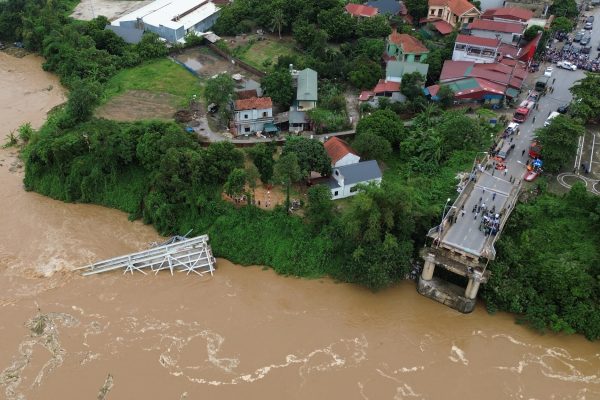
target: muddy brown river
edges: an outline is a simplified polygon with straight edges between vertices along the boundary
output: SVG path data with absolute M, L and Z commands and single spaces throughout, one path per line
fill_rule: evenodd
M 95 206 L 62 203 L 22 190 L 22 171 L 14 149 L 1 149 L 0 158 L 0 398 L 5 399 L 481 399 L 600 399 L 600 346 L 579 336 L 540 335 L 514 323 L 512 315 L 488 315 L 480 304 L 473 313 L 465 316 L 418 295 L 409 281 L 376 294 L 353 286 L 335 283 L 327 279 L 307 280 L 282 277 L 260 267 L 239 267 L 219 258 L 216 276 L 202 278 L 164 273 L 157 276 L 106 274 L 84 278 L 70 271 L 88 262 L 140 249 L 160 239 L 151 227 L 129 222 L 123 213 Z M 40 70 L 41 59 L 31 56 L 19 59 L 0 53 L 0 137 L 29 120 L 36 127 L 43 123 L 47 111 L 65 100 L 57 78 Z

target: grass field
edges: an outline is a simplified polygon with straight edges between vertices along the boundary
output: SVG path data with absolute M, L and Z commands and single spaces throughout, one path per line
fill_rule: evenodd
M 143 90 L 156 93 L 166 93 L 176 96 L 178 102 L 182 104 L 186 103 L 193 94 L 200 95 L 200 83 L 198 79 L 183 67 L 167 58 L 146 63 L 140 66 L 128 69 L 122 70 L 109 81 L 104 96 L 104 103 L 113 97 L 130 90 Z
M 293 41 L 284 39 L 281 40 L 268 38 L 264 40 L 258 41 L 250 45 L 245 45 L 238 55 L 241 60 L 259 69 L 264 69 L 264 62 L 270 60 L 273 65 L 277 62 L 277 58 L 281 55 L 290 55 L 296 53 Z

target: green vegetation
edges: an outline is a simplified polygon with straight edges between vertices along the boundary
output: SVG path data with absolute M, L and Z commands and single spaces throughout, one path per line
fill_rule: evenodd
M 259 40 L 259 41 L 251 39 L 247 45 L 236 47 L 233 51 L 234 55 L 243 61 L 260 70 L 263 70 L 266 66 L 275 65 L 280 57 L 291 56 L 297 54 L 293 42 L 281 40 L 280 41 L 272 40 Z
M 526 203 L 522 203 L 517 206 L 497 247 L 499 258 L 489 266 L 492 272 L 490 283 L 484 286 L 483 296 L 490 311 L 502 310 L 518 314 L 518 320 L 542 331 L 548 329 L 555 332 L 581 333 L 591 340 L 600 339 L 600 233 L 598 226 L 600 219 L 600 198 L 587 193 L 584 186 L 578 182 L 564 197 L 545 193 Z
M 568 116 L 559 115 L 546 127 L 541 128 L 536 131 L 536 136 L 542 144 L 543 148 L 544 168 L 550 172 L 556 173 L 562 169 L 569 163 L 576 151 L 579 137 L 585 132 L 584 127 Z
M 598 95 L 598 87 L 600 87 L 600 74 L 586 72 L 586 77 L 578 82 L 570 88 L 574 98 L 570 108 L 570 114 L 582 123 L 600 122 L 600 98 Z
M 126 69 L 120 71 L 107 82 L 104 94 L 104 102 L 109 99 L 128 90 L 143 90 L 153 92 L 168 93 L 178 97 L 181 103 L 187 102 L 193 94 L 198 94 L 200 89 L 197 79 L 188 71 L 185 68 L 171 60 L 165 58 L 151 61 L 135 67 Z

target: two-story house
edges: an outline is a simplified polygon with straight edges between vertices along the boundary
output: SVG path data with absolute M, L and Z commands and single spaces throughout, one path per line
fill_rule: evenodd
M 352 196 L 358 193 L 357 185 L 373 183 L 380 184 L 382 178 L 382 174 L 376 160 L 365 161 L 333 168 L 332 175 L 328 182 L 333 200 Z
M 468 27 L 472 35 L 485 38 L 496 38 L 500 40 L 505 44 L 514 45 L 518 44 L 519 41 L 527 27 L 526 23 L 516 22 L 509 22 L 484 19 L 479 19 L 469 24 Z
M 501 40 L 494 38 L 486 38 L 475 36 L 459 34 L 456 38 L 452 58 L 453 61 L 471 61 L 477 63 L 491 63 L 496 62 L 497 57 L 499 54 L 499 49 L 501 45 Z
M 263 131 L 265 130 L 265 126 L 272 127 L 274 119 L 272 109 L 272 101 L 270 97 L 252 97 L 252 98 L 236 100 L 234 110 L 234 121 L 237 135 L 247 135 Z
M 321 178 L 322 182 L 316 181 L 314 183 L 322 183 L 328 186 L 331 192 L 332 199 L 339 199 L 355 195 L 358 191 L 356 186 L 360 184 L 367 184 L 371 182 L 379 184 L 382 178 L 382 174 L 376 160 L 372 160 L 360 162 L 360 157 L 346 142 L 336 137 L 332 137 L 324 143 L 324 147 L 331 160 L 332 168 L 332 176 Z
M 317 72 L 309 68 L 297 72 L 297 77 L 295 77 L 296 85 L 296 105 L 297 111 L 307 111 L 316 107 L 318 98 L 318 77 Z
M 445 21 L 453 27 L 458 27 L 459 29 L 479 18 L 481 13 L 475 6 L 466 0 L 428 0 L 428 20 L 433 20 L 437 19 Z
M 424 63 L 426 60 L 429 53 L 429 49 L 417 39 L 411 35 L 398 33 L 395 28 L 387 38 L 386 43 L 386 58 L 389 60 L 393 59 L 397 61 L 406 62 L 419 62 Z

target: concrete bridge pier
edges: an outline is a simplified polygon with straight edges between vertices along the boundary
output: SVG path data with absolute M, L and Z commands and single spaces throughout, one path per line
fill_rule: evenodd
M 432 253 L 428 253 L 425 259 L 424 267 L 421 276 L 422 279 L 426 281 L 430 281 L 433 277 L 433 276 L 435 269 L 435 257 Z
M 467 288 L 466 286 L 465 293 L 465 297 L 472 300 L 476 299 L 479 287 L 480 287 L 481 279 L 481 274 L 477 272 L 474 272 L 469 278 Z

